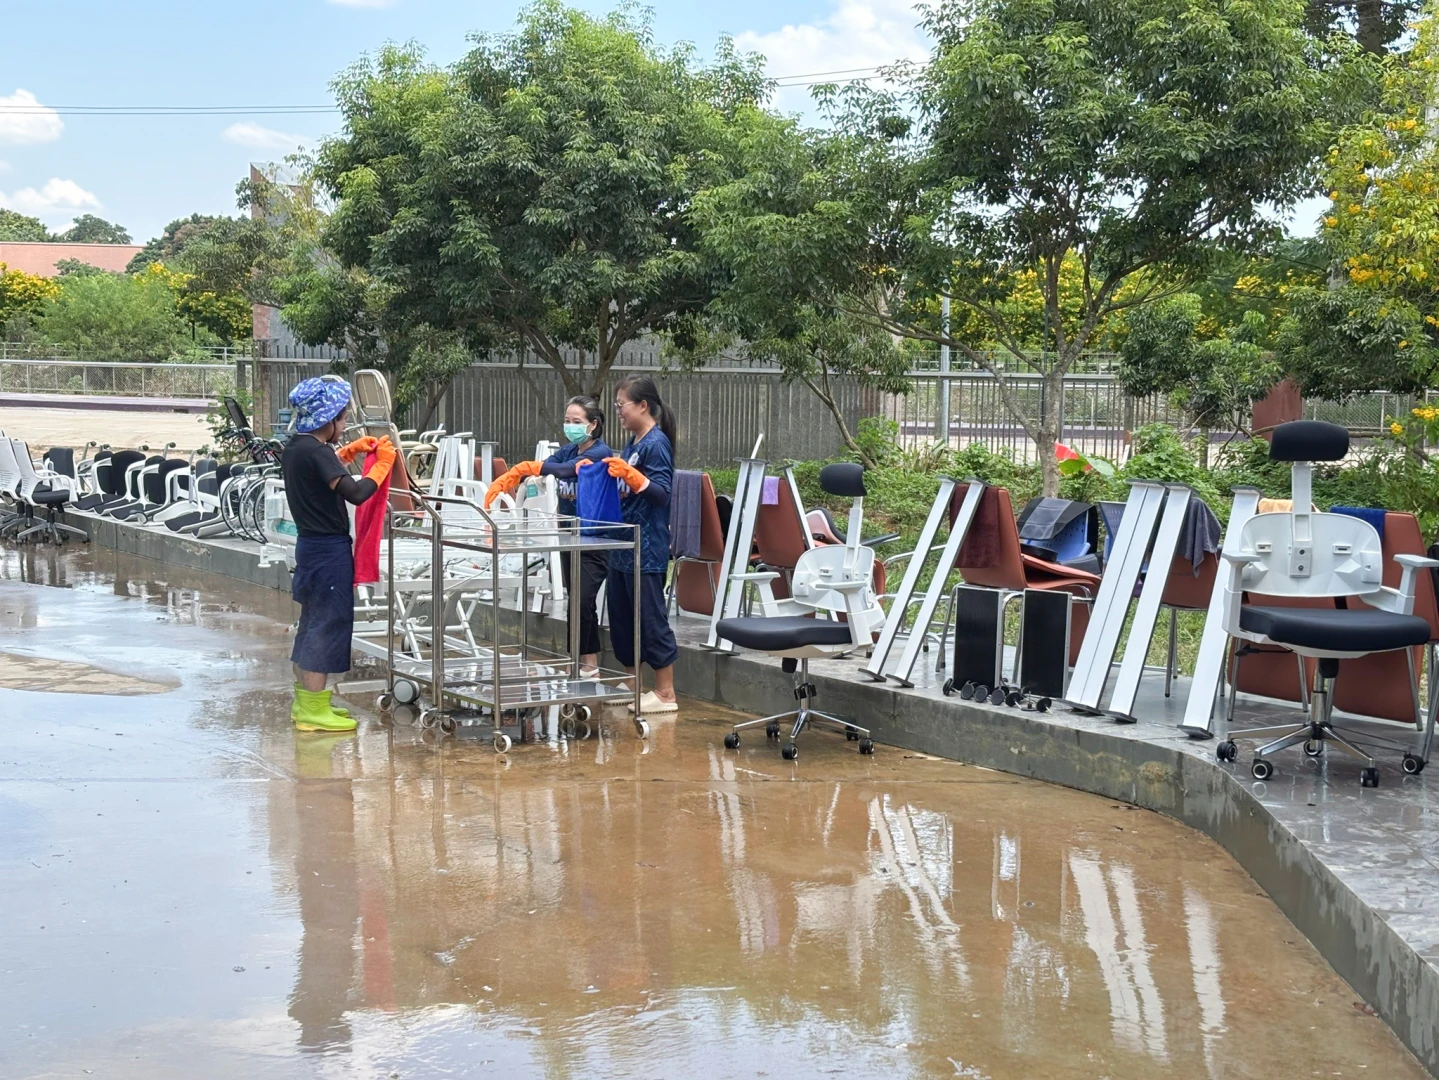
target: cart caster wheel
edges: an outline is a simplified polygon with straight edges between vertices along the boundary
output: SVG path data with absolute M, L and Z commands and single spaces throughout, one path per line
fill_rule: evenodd
M 577 719 L 582 722 L 588 722 L 592 717 L 592 711 L 590 707 L 586 705 L 579 705 L 576 711 Z
M 1422 772 L 1426 764 L 1424 760 L 1412 754 L 1406 753 L 1402 760 L 1402 768 L 1405 774 L 1412 775 L 1416 775 Z
M 401 723 L 413 726 L 418 720 L 418 711 L 414 706 L 399 705 L 395 707 L 389 717 L 390 723 Z
M 1007 693 L 1003 687 L 997 687 L 992 690 L 988 696 L 988 700 L 990 704 L 997 705 L 1004 704 L 1007 698 Z
M 798 749 L 797 745 L 793 743 L 783 745 L 781 753 L 784 760 L 791 761 L 795 760 L 798 755 Z
M 647 739 L 650 733 L 650 727 L 647 721 L 637 718 L 635 722 L 635 726 L 637 737 L 642 740 Z
M 868 738 L 861 738 L 859 742 L 858 750 L 861 755 L 872 755 L 874 752 L 874 744 L 872 740 Z
M 575 737 L 579 740 L 586 740 L 590 738 L 592 733 L 590 725 L 586 722 L 582 721 L 576 725 L 575 732 Z
M 420 713 L 419 722 L 421 727 L 426 730 L 433 729 L 437 723 L 439 718 L 436 709 L 426 709 Z
M 776 740 L 780 737 L 780 729 L 778 723 L 772 723 L 767 725 L 765 731 L 767 739 Z M 735 739 L 738 739 L 737 734 Z
M 946 697 L 952 695 L 956 689 L 952 678 L 947 678 L 942 687 L 942 692 Z
M 378 711 L 382 713 L 389 713 L 393 708 L 396 703 L 392 694 L 388 693 L 382 693 L 377 696 L 375 704 Z
M 724 746 L 728 749 L 737 749 L 740 743 L 740 737 L 738 733 L 733 732 L 724 736 Z
M 1379 773 L 1376 767 L 1369 767 L 1362 770 L 1360 776 L 1362 787 L 1371 788 L 1377 788 L 1379 785 Z
M 493 740 L 493 745 L 494 749 L 497 754 L 505 754 L 510 750 L 513 744 L 509 736 L 502 733 L 495 733 Z
M 960 689 L 960 695 L 963 700 L 972 700 L 975 696 L 977 690 L 982 689 L 971 681 L 966 681 Z
M 578 711 L 578 707 L 572 703 L 560 706 L 559 715 L 562 722 L 571 721 L 576 718 Z
M 846 727 L 845 732 L 846 741 L 856 741 L 860 740 L 860 735 L 858 731 L 852 727 Z
M 1263 758 L 1256 758 L 1253 762 L 1251 768 L 1251 773 L 1254 778 L 1261 781 L 1266 780 L 1272 777 L 1274 772 L 1272 764 Z
M 1322 751 L 1322 742 L 1318 740 L 1307 740 L 1303 745 L 1303 751 L 1306 756 L 1313 757 L 1318 757 Z
M 454 734 L 457 728 L 457 722 L 453 717 L 447 716 L 442 716 L 438 722 L 438 727 L 441 732 L 445 734 Z
M 1227 740 L 1218 744 L 1215 752 L 1217 760 L 1221 762 L 1230 762 L 1234 761 L 1237 755 L 1237 745 L 1231 740 Z
M 561 736 L 568 740 L 573 740 L 576 736 L 576 723 L 571 719 L 562 719 L 559 726 L 559 732 Z
M 397 679 L 392 691 L 395 702 L 402 704 L 411 704 L 417 701 L 420 695 L 419 685 L 409 679 Z

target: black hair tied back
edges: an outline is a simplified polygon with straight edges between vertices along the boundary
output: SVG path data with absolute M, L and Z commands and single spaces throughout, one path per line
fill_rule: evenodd
M 673 447 L 677 445 L 677 426 L 674 414 L 661 400 L 654 380 L 647 376 L 633 373 L 623 377 L 617 387 L 617 391 L 622 391 L 631 402 L 645 402 L 650 413 Z

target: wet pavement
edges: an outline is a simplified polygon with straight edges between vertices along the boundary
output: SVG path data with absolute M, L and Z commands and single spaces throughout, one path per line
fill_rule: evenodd
M 1418 1065 L 1223 850 L 1173 821 L 1108 800 L 881 746 L 873 759 L 824 734 L 807 736 L 796 764 L 753 737 L 734 755 L 719 750 L 721 710 L 694 702 L 642 744 L 624 722 L 597 740 L 522 746 L 501 759 L 478 737 L 440 739 L 366 715 L 357 736 L 296 735 L 288 721 L 288 600 L 281 594 L 104 552 L 0 552 L 0 756 L 0 1075 L 7 1077 L 648 1077 L 807 1076 L 1118 1077 L 1424 1076 Z

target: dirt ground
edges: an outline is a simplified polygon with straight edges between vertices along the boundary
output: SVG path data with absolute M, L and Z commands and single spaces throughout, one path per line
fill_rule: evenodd
M 23 439 L 35 455 L 55 445 L 72 447 L 82 457 L 86 443 L 92 440 L 116 448 L 138 448 L 143 444 L 157 450 L 169 442 L 175 442 L 177 452 L 189 452 L 211 443 L 213 439 L 203 414 L 160 412 L 0 406 L 0 431 L 9 437 Z

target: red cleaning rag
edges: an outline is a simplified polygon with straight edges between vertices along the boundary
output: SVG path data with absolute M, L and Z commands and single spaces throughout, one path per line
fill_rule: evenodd
M 391 478 L 387 476 L 379 486 L 377 493 L 356 508 L 355 520 L 356 534 L 354 544 L 355 585 L 366 585 L 378 583 L 380 577 L 379 570 L 380 545 L 384 529 L 384 514 L 387 507 Z M 368 472 L 377 457 L 372 450 L 366 456 L 362 472 Z

